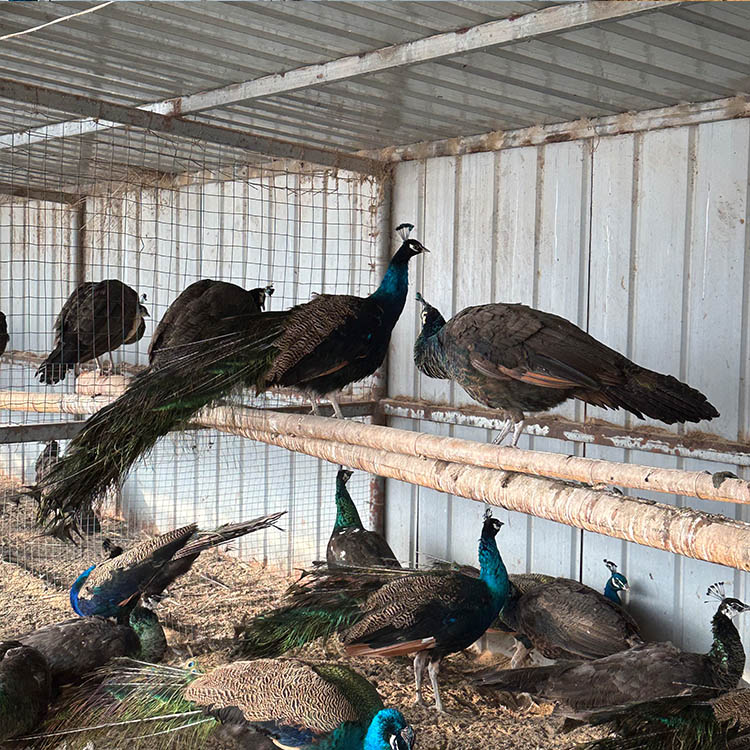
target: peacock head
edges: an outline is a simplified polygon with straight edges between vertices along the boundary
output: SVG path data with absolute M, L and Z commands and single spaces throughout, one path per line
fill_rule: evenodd
M 421 312 L 422 334 L 427 336 L 432 335 L 442 328 L 445 324 L 445 320 L 439 311 L 428 303 L 418 291 L 415 298 L 422 306 Z
M 605 559 L 604 562 L 611 574 L 608 582 L 612 587 L 614 589 L 618 591 L 629 591 L 630 587 L 627 578 L 622 574 L 617 571 L 617 565 L 613 562 Z
M 484 521 L 481 535 L 482 539 L 494 539 L 504 524 L 498 519 L 494 518 L 491 514 L 492 512 L 490 508 L 487 508 L 484 515 Z
M 402 244 L 394 256 L 392 261 L 408 262 L 412 257 L 430 251 L 417 240 L 409 237 L 410 233 L 414 229 L 414 225 L 407 223 L 402 223 L 395 229 L 402 240 Z
M 259 310 L 264 312 L 265 308 L 266 299 L 274 294 L 275 289 L 272 283 L 265 287 L 252 289 L 250 293 Z
M 415 740 L 415 731 L 407 722 L 402 713 L 398 709 L 387 708 L 379 711 L 372 720 L 364 742 L 364 750 L 412 750 Z
M 147 302 L 147 297 L 146 293 L 143 293 L 140 298 L 139 303 L 139 312 L 141 317 L 150 317 L 148 310 L 143 303 Z
M 711 599 L 719 600 L 720 604 L 718 610 L 718 614 L 721 614 L 731 619 L 739 614 L 750 610 L 750 606 L 735 598 L 726 596 L 725 591 L 725 582 L 716 582 L 709 587 L 707 591 L 707 596 Z
M 337 484 L 340 483 L 346 485 L 349 480 L 354 472 L 351 470 L 340 467 L 337 473 Z

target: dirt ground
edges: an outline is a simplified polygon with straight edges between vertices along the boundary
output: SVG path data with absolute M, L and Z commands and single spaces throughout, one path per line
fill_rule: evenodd
M 585 727 L 569 733 L 560 732 L 562 720 L 551 715 L 552 707 L 547 705 L 520 708 L 504 705 L 499 694 L 479 694 L 466 680 L 471 673 L 488 665 L 488 660 L 505 665 L 504 659 L 484 655 L 479 658 L 467 652 L 450 656 L 443 663 L 439 680 L 447 715 L 413 705 L 413 675 L 409 658 L 381 660 L 345 657 L 337 643 L 310 645 L 294 655 L 313 660 L 339 660 L 351 665 L 375 683 L 386 705 L 400 708 L 416 730 L 418 750 L 525 750 L 572 748 L 584 740 L 597 736 L 600 731 Z M 229 660 L 229 649 L 235 626 L 245 617 L 276 605 L 290 580 L 258 563 L 244 563 L 219 550 L 203 554 L 191 571 L 173 586 L 156 610 L 163 622 L 168 623 L 169 650 L 165 661 L 178 664 L 194 656 L 203 671 Z M 71 617 L 67 592 L 13 563 L 1 562 L 0 567 L 0 640 Z M 78 553 L 73 560 L 64 548 L 41 561 L 17 561 L 37 571 L 40 564 L 49 579 L 70 585 L 82 568 Z M 29 531 L 22 532 L 19 539 L 3 538 L 4 547 L 13 541 L 15 550 Z M 218 741 L 212 747 L 238 747 L 233 741 Z M 102 558 L 101 548 L 91 550 L 91 563 Z M 425 695 L 429 704 L 432 698 L 428 684 Z M 138 747 L 149 747 L 145 740 Z

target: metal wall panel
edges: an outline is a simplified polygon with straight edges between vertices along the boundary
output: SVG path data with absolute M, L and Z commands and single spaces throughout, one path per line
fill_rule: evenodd
M 395 203 L 423 220 L 417 234 L 434 253 L 425 258 L 421 277 L 415 287 L 447 317 L 466 306 L 491 301 L 524 302 L 564 316 L 642 365 L 677 376 L 706 393 L 722 414 L 721 418 L 690 427 L 734 439 L 747 439 L 749 418 L 747 385 L 748 321 L 747 203 L 750 126 L 745 120 L 724 122 L 607 138 L 592 142 L 571 142 L 402 164 L 396 171 Z M 500 546 L 510 571 L 533 571 L 572 576 L 600 589 L 608 576 L 602 559 L 614 560 L 628 576 L 632 586 L 629 604 L 648 637 L 668 639 L 693 650 L 708 647 L 713 607 L 704 603 L 706 587 L 716 580 L 730 581 L 738 598 L 750 596 L 750 575 L 520 514 L 497 511 L 508 525 L 501 533 Z M 389 537 L 404 550 L 406 530 L 412 527 L 418 557 L 424 544 L 429 555 L 475 564 L 481 505 L 419 488 L 408 491 L 396 482 L 389 484 L 386 514 Z M 416 374 L 410 351 L 419 325 L 414 307 L 408 307 L 395 332 L 389 368 L 389 393 L 460 405 L 471 402 L 460 388 Z M 629 450 L 522 437 L 522 446 L 657 466 L 742 472 L 737 466 L 704 463 Z M 569 417 L 603 419 L 626 426 L 640 424 L 636 417 L 570 402 L 554 410 Z M 741 506 L 657 494 L 637 493 L 658 500 L 748 519 L 750 512 Z M 458 435 L 458 428 L 400 419 L 397 426 Z M 463 427 L 460 435 L 487 441 L 487 431 Z M 745 642 L 750 644 L 750 621 L 739 621 Z

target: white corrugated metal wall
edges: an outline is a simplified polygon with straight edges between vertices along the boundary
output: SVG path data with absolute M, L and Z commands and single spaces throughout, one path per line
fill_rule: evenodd
M 746 119 L 711 124 L 399 164 L 396 173 L 393 210 L 394 222 L 413 220 L 431 254 L 426 256 L 395 334 L 389 365 L 389 396 L 406 395 L 460 406 L 473 402 L 459 387 L 419 375 L 412 362 L 412 346 L 420 325 L 413 293 L 418 290 L 447 317 L 466 306 L 493 301 L 523 302 L 564 316 L 644 366 L 675 375 L 706 393 L 722 417 L 693 427 L 733 439 L 746 439 L 750 420 L 747 375 L 748 339 L 748 167 L 750 124 Z M 708 646 L 713 607 L 704 603 L 707 586 L 718 579 L 733 583 L 736 597 L 750 599 L 750 575 L 501 509 L 496 514 L 507 523 L 498 541 L 511 572 L 531 571 L 570 576 L 600 589 L 606 580 L 605 556 L 619 563 L 632 584 L 629 606 L 649 637 L 666 638 L 693 650 Z M 425 556 L 474 563 L 482 507 L 479 503 L 388 480 L 386 518 L 388 538 L 400 558 L 425 561 Z M 735 466 L 523 436 L 521 446 L 651 465 L 689 469 L 730 470 L 745 478 L 748 471 Z M 750 520 L 750 507 L 640 492 L 641 496 Z M 393 418 L 393 426 L 486 441 L 492 437 L 486 430 Z M 643 423 L 632 416 L 568 402 L 555 411 L 573 419 L 599 418 L 625 425 Z M 745 643 L 750 643 L 750 621 L 741 622 Z

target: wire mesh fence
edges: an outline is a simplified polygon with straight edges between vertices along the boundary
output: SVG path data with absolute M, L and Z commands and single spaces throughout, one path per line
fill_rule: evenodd
M 265 309 L 282 310 L 320 293 L 368 294 L 378 282 L 379 260 L 377 220 L 382 184 L 375 178 L 298 162 L 274 161 L 235 149 L 24 107 L 0 123 L 0 309 L 6 316 L 10 342 L 0 360 L 0 393 L 37 394 L 36 410 L 15 408 L 0 410 L 0 428 L 16 427 L 18 431 L 0 430 L 0 548 L 4 560 L 15 562 L 59 585 L 68 587 L 86 559 L 100 559 L 105 537 L 124 547 L 144 533 L 160 531 L 195 521 L 202 529 L 288 508 L 283 524 L 289 534 L 272 529 L 236 541 L 230 546 L 243 557 L 265 560 L 288 571 L 322 557 L 333 522 L 335 466 L 214 430 L 190 430 L 168 435 L 134 468 L 123 485 L 103 501 L 90 528 L 77 547 L 42 536 L 34 525 L 34 499 L 23 492 L 23 485 L 35 482 L 35 464 L 48 439 L 58 438 L 61 452 L 82 415 L 58 413 L 53 403 L 59 394 L 107 394 L 107 383 L 122 385 L 119 375 L 130 376 L 148 364 L 148 349 L 155 327 L 171 303 L 190 283 L 207 278 L 228 281 L 247 289 L 274 285 Z M 41 384 L 35 370 L 53 349 L 55 320 L 63 305 L 81 283 L 116 279 L 129 287 L 148 312 L 142 337 L 128 335 L 125 323 L 112 324 L 111 339 L 130 340 L 99 359 L 108 377 L 101 377 L 97 362 L 88 357 L 55 384 Z M 242 396 L 246 404 L 269 407 L 302 402 L 291 393 L 271 392 L 258 397 Z M 369 477 L 359 473 L 350 484 L 352 496 L 367 518 Z M 352 386 L 341 401 L 369 399 L 373 379 Z

